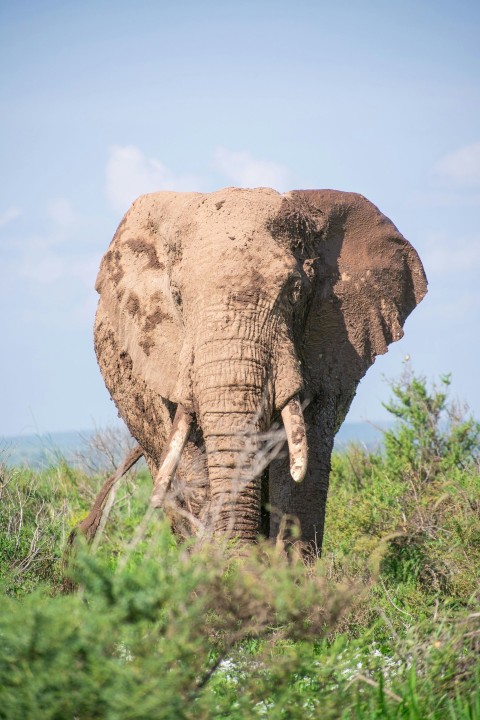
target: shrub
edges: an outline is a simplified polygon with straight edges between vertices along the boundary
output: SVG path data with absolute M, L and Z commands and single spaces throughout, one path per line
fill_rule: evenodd
M 480 477 L 479 473 L 480 425 L 457 403 L 449 402 L 450 377 L 443 377 L 438 386 L 428 387 L 426 380 L 407 370 L 398 382 L 391 383 L 393 398 L 386 406 L 396 419 L 395 425 L 384 433 L 384 451 L 371 452 L 354 445 L 344 453 L 334 455 L 326 526 L 325 557 L 337 579 L 345 572 L 356 575 L 369 560 L 370 572 L 380 563 L 381 577 L 379 597 L 387 614 L 394 609 L 387 596 L 394 597 L 401 611 L 394 613 L 397 626 L 404 612 L 404 620 L 427 616 L 435 602 L 467 607 L 480 586 Z
M 66 536 L 90 504 L 91 487 L 102 482 L 62 463 L 41 473 L 3 470 L 0 486 L 0 573 L 7 593 L 0 599 L 0 719 L 64 718 L 270 718 L 369 718 L 480 720 L 480 526 L 479 425 L 448 399 L 449 378 L 441 379 L 438 388 L 409 373 L 392 385 L 393 399 L 387 406 L 398 424 L 386 433 L 383 451 L 373 452 L 354 446 L 333 458 L 324 555 L 314 566 L 306 567 L 294 553 L 286 559 L 281 548 L 264 541 L 240 554 L 234 548 L 178 542 L 158 516 L 142 524 L 151 482 L 144 472 L 128 480 L 119 491 L 98 550 L 93 553 L 80 545 L 74 573 L 81 590 L 69 596 L 59 595 L 60 561 Z

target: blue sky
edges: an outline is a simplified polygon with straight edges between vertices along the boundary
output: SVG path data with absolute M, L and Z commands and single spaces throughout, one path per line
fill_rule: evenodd
M 164 189 L 211 191 L 229 185 L 269 185 L 281 190 L 328 187 L 360 192 L 376 203 L 420 252 L 430 283 L 429 295 L 406 322 L 405 337 L 376 362 L 362 382 L 348 419 L 380 420 L 386 416 L 381 404 L 389 395 L 383 376 L 397 378 L 408 353 L 415 369 L 431 378 L 453 372 L 453 390 L 480 418 L 480 387 L 478 381 L 480 285 L 480 50 L 480 3 L 471 1 L 319 1 L 157 2 L 16 0 L 0 2 L 0 304 L 3 329 L 0 384 L 0 435 L 58 431 L 110 425 L 117 417 L 96 365 L 91 334 L 97 297 L 93 288 L 99 261 L 129 203 L 140 193 Z

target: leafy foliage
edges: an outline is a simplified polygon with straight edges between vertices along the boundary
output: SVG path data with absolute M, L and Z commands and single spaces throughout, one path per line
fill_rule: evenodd
M 425 718 L 480 719 L 480 520 L 479 425 L 448 398 L 450 378 L 433 387 L 409 372 L 392 385 L 393 400 L 387 405 L 398 424 L 385 434 L 384 449 L 374 453 L 357 446 L 334 456 L 323 558 L 306 567 L 299 557 L 265 541 L 250 549 L 176 542 L 165 522 L 154 516 L 137 534 L 147 503 L 151 480 L 145 471 L 130 476 L 119 490 L 100 547 L 93 553 L 81 545 L 72 571 L 81 589 L 72 595 L 61 595 L 61 560 L 67 534 L 85 512 L 102 477 L 92 478 L 61 463 L 40 473 L 2 468 L 0 487 L 0 577 L 5 591 L 0 600 L 0 718 L 127 718 L 272 718 Z
M 451 382 L 451 375 L 441 376 L 439 387 L 434 385 L 429 391 L 425 378 L 414 376 L 411 370 L 407 367 L 399 382 L 391 384 L 394 398 L 384 406 L 395 417 L 400 421 L 400 425 L 393 431 L 386 432 L 384 442 L 387 461 L 397 472 L 408 471 L 414 472 L 422 481 L 433 480 L 442 474 L 458 470 L 470 469 L 478 464 L 479 450 L 480 424 L 470 416 L 466 416 L 466 408 L 458 404 L 448 402 L 448 393 Z
M 335 559 L 345 556 L 355 572 L 367 561 L 381 561 L 382 581 L 394 583 L 394 593 L 408 612 L 415 616 L 419 609 L 424 614 L 434 600 L 463 606 L 479 588 L 480 572 L 480 484 L 479 474 L 480 425 L 455 403 L 448 401 L 449 377 L 441 378 L 441 388 L 428 388 L 425 379 L 416 377 L 408 369 L 399 380 L 391 385 L 394 398 L 386 407 L 397 419 L 396 425 L 385 434 L 383 452 L 369 453 L 358 447 L 351 447 L 346 453 L 334 456 L 327 526 L 326 546 Z

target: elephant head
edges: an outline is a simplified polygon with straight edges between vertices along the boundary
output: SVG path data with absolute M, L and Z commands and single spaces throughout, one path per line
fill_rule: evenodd
M 230 532 L 244 540 L 255 540 L 260 524 L 260 482 L 254 459 L 263 435 L 281 415 L 289 439 L 290 462 L 275 460 L 270 471 L 270 502 L 281 512 L 299 516 L 303 539 L 320 545 L 333 436 L 345 417 L 359 382 L 378 354 L 386 353 L 388 344 L 403 336 L 403 322 L 426 292 L 426 278 L 416 252 L 381 211 L 359 194 L 327 190 L 294 191 L 284 194 L 265 188 L 251 190 L 230 188 L 209 194 L 162 192 L 141 196 L 125 215 L 105 256 L 96 282 L 100 298 L 95 327 L 95 346 L 102 374 L 121 415 L 141 446 L 155 471 L 171 453 L 170 473 L 175 472 L 178 456 L 188 441 L 190 452 L 197 451 L 208 486 L 204 502 L 217 508 L 213 522 L 216 533 Z M 172 418 L 176 409 L 176 423 L 169 440 L 178 448 L 166 447 L 165 417 Z M 279 525 L 272 517 L 271 530 L 274 534 Z

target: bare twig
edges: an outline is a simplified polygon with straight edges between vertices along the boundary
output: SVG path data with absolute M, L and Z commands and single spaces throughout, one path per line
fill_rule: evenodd
M 77 534 L 80 533 L 84 535 L 89 542 L 93 542 L 101 523 L 102 525 L 102 532 L 107 519 L 103 519 L 104 514 L 110 512 L 111 504 L 108 504 L 108 512 L 107 511 L 107 503 L 110 492 L 114 486 L 143 455 L 143 450 L 138 444 L 130 452 L 112 476 L 107 479 L 98 494 L 92 509 L 89 514 L 71 533 L 68 541 L 68 545 L 72 545 Z

